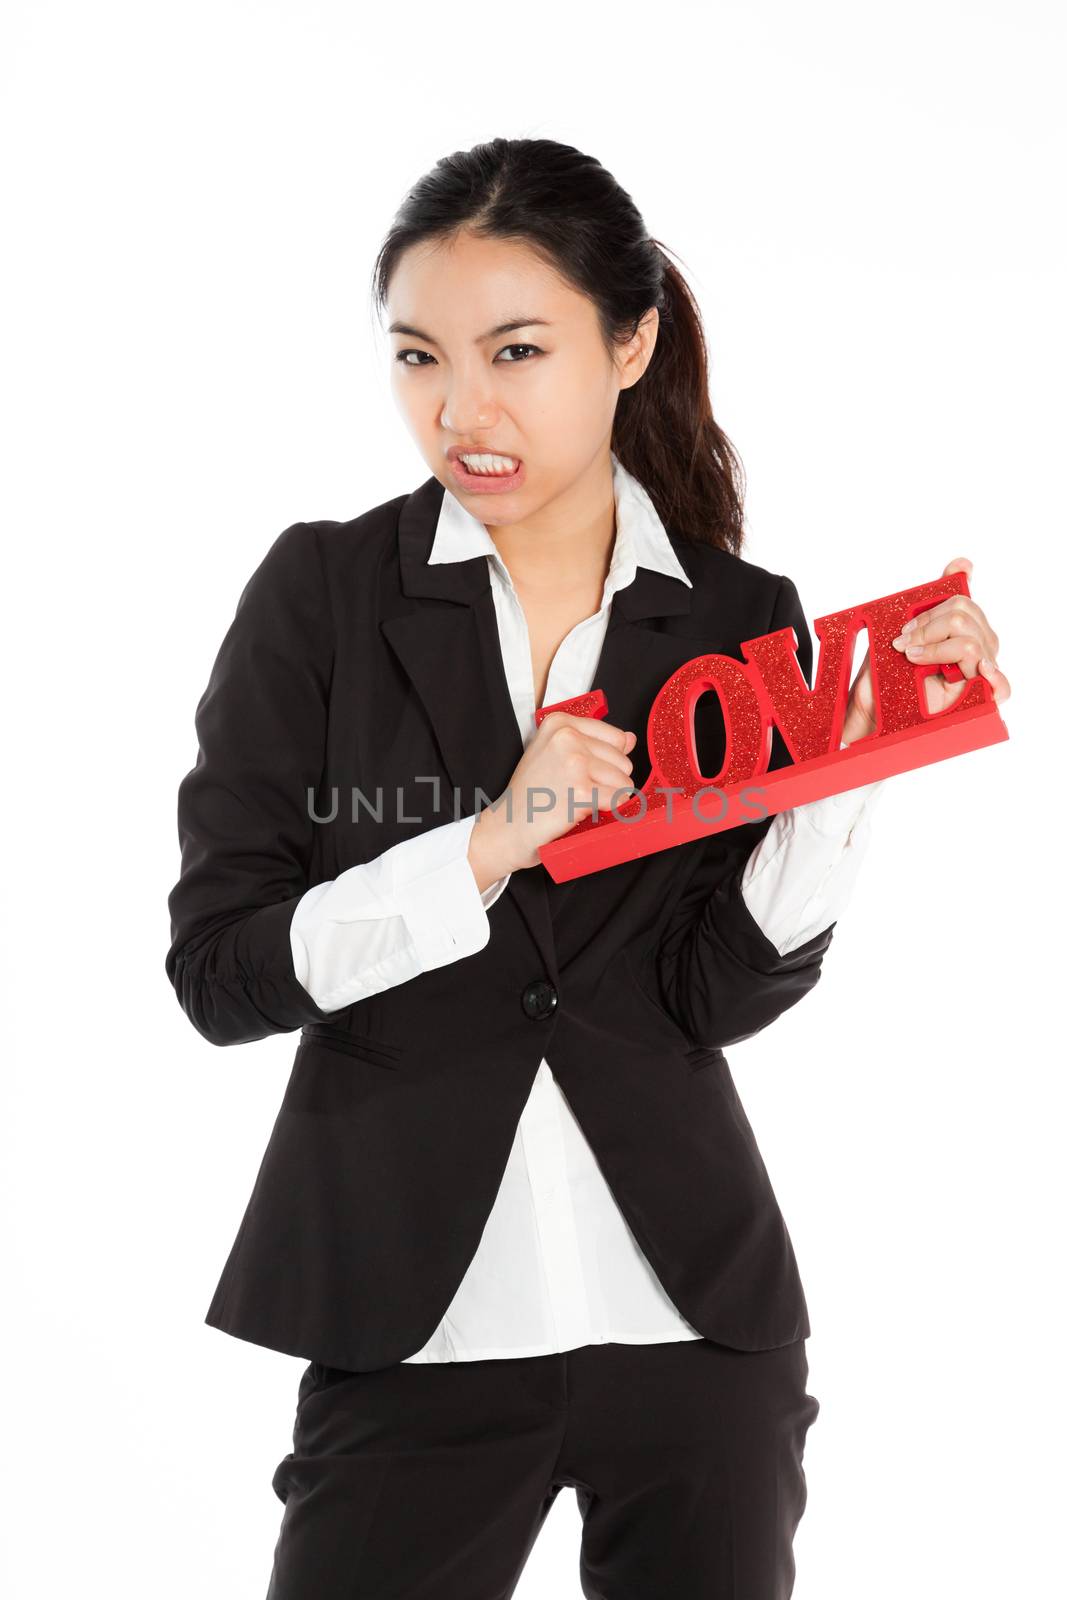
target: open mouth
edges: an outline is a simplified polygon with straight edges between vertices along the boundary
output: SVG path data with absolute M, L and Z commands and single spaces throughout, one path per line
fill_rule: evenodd
M 472 458 L 476 464 L 470 467 L 458 456 L 449 457 L 449 468 L 458 485 L 466 491 L 476 493 L 498 493 L 511 491 L 523 481 L 525 474 L 524 463 L 519 458 L 484 455 Z M 514 463 L 509 471 L 508 463 Z

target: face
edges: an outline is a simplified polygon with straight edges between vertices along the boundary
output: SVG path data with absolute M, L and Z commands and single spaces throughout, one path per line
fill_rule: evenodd
M 387 301 L 393 397 L 430 471 L 480 522 L 504 527 L 528 522 L 549 507 L 582 495 L 595 480 L 610 489 L 610 441 L 618 394 L 642 376 L 654 348 L 658 316 L 652 309 L 632 342 L 612 355 L 604 346 L 592 301 L 565 283 L 522 242 L 482 239 L 465 232 L 450 240 L 409 247 L 394 270 Z M 449 462 L 449 447 L 476 447 L 519 463 L 503 477 L 473 476 Z

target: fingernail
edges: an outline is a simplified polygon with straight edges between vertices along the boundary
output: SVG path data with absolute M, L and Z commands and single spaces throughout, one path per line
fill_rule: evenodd
M 906 653 L 910 656 L 922 655 L 923 647 L 920 643 L 906 646 Z

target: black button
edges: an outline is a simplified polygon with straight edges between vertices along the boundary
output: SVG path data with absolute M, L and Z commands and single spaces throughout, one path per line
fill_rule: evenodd
M 535 1020 L 547 1018 L 555 1009 L 558 1003 L 558 994 L 554 986 L 546 980 L 536 980 L 526 987 L 521 996 L 523 1010 L 528 1017 Z

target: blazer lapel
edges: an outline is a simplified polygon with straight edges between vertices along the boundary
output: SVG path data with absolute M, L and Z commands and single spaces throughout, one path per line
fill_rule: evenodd
M 525 749 L 507 683 L 486 556 L 432 565 L 428 562 L 445 489 L 432 475 L 404 501 L 399 513 L 398 548 L 401 595 L 383 611 L 380 628 L 427 710 L 455 796 L 446 797 L 447 814 L 468 817 L 503 792 Z M 693 641 L 650 628 L 651 619 L 689 613 L 691 590 L 676 578 L 639 566 L 634 581 L 614 596 L 608 627 L 591 687 L 605 691 L 608 721 L 634 730 L 638 741 L 632 754 L 634 785 L 641 786 L 649 772 L 645 725 L 652 700 L 670 673 L 696 652 Z M 514 873 L 508 886 L 540 951 L 547 977 L 559 984 L 547 870 L 542 866 Z M 672 540 L 677 556 L 687 568 L 684 548 Z M 552 886 L 555 893 L 574 885 Z

